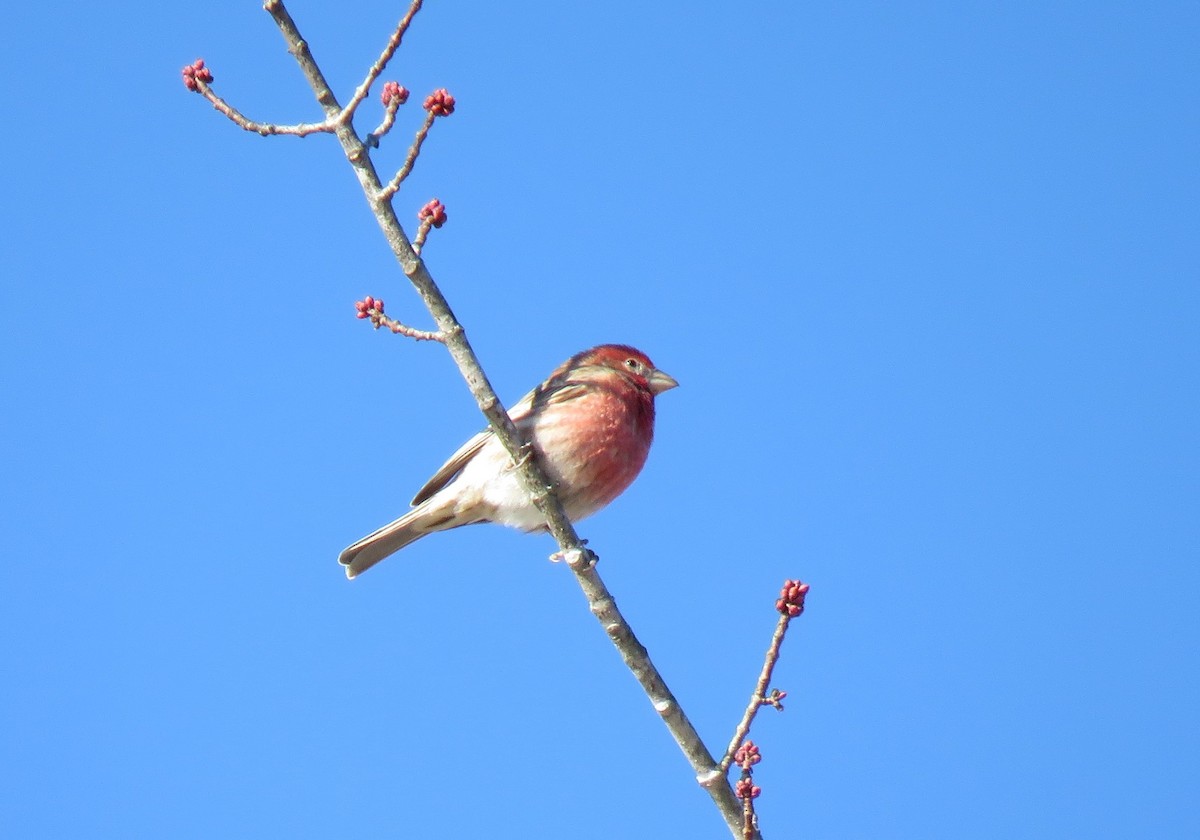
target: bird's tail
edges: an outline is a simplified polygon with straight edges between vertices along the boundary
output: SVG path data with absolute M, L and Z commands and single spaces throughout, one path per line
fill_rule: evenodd
M 339 562 L 346 567 L 346 576 L 351 579 L 418 539 L 431 533 L 470 523 L 456 520 L 454 512 L 441 510 L 431 506 L 435 499 L 430 499 L 399 518 L 361 539 L 345 549 L 339 557 Z

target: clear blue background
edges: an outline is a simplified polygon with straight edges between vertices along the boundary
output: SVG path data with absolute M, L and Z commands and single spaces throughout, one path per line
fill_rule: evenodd
M 661 398 L 657 441 L 645 473 L 623 498 L 582 526 L 621 605 L 714 752 L 727 742 L 759 670 L 781 581 L 799 575 L 814 587 L 776 673 L 788 708 L 758 720 L 760 812 L 767 837 L 1193 837 L 1200 835 L 1198 369 L 1200 362 L 1200 8 L 1194 3 L 660 3 L 634 7 L 429 1 L 389 73 L 415 92 L 376 161 L 385 173 L 398 167 L 428 90 L 448 86 L 460 110 L 437 126 L 396 206 L 406 223 L 434 195 L 450 210 L 425 253 L 503 398 L 515 399 L 574 351 L 604 341 L 634 342 L 683 384 Z M 484 526 L 429 538 L 351 584 L 334 562 L 341 547 L 400 513 L 417 486 L 482 422 L 442 348 L 370 331 L 351 304 L 369 292 L 416 326 L 430 323 L 387 250 L 340 150 L 328 137 L 264 139 L 242 132 L 181 86 L 179 67 L 205 56 L 221 93 L 253 117 L 285 123 L 320 115 L 270 19 L 254 4 L 135 3 L 102 7 L 20 4 L 9 10 L 0 57 L 8 130 L 1 134 L 0 450 L 0 834 L 13 837 L 382 837 L 387 836 L 728 837 L 725 828 L 563 569 L 547 562 L 551 540 Z M 404 10 L 400 3 L 296 3 L 289 7 L 344 101 Z M 378 85 L 358 122 L 365 132 L 379 119 Z

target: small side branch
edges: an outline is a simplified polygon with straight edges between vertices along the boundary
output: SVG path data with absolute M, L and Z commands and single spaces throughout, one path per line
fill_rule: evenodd
M 787 693 L 775 689 L 769 695 L 767 691 L 775 666 L 778 660 L 785 635 L 791 620 L 803 613 L 806 594 L 809 590 L 809 585 L 798 580 L 787 580 L 782 588 L 780 597 L 776 603 L 776 608 L 781 614 L 766 654 L 764 664 L 749 703 L 719 766 L 724 774 L 736 760 L 736 756 L 750 730 L 753 721 L 759 709 L 766 704 L 780 710 L 784 709 L 781 702 Z
M 431 228 L 441 228 L 446 222 L 448 217 L 443 203 L 437 199 L 433 199 L 421 208 L 418 214 L 419 224 L 418 230 L 412 244 L 414 250 L 420 254 Z
M 215 93 L 210 85 L 214 77 L 202 58 L 183 68 L 182 72 L 184 85 L 189 89 L 202 95 L 217 110 L 237 125 L 245 130 L 264 136 L 277 135 L 307 136 L 316 133 L 333 133 L 334 129 L 333 125 L 327 121 L 319 123 L 306 123 L 290 125 L 280 125 L 269 123 L 262 123 L 251 120 Z
M 757 818 L 753 802 L 761 793 L 761 788 L 753 783 L 753 767 L 762 759 L 758 747 L 751 742 L 746 742 L 735 754 L 735 761 L 742 770 L 741 777 L 734 787 L 735 796 L 742 801 L 742 840 L 753 840 L 758 832 Z
M 390 131 L 394 124 L 398 108 L 407 102 L 410 92 L 394 80 L 384 84 L 381 99 L 385 107 L 384 117 L 379 126 L 366 137 L 364 141 L 369 148 L 378 148 L 380 139 Z
M 436 117 L 432 112 L 428 112 L 421 127 L 417 132 L 402 165 L 393 178 L 380 191 L 379 196 L 380 200 L 387 200 L 394 196 L 401 184 L 412 171 L 423 144 L 426 139 Z
M 416 340 L 428 340 L 446 344 L 446 335 L 440 331 L 431 331 L 414 328 L 404 324 L 384 314 L 384 301 L 368 297 L 355 303 L 357 313 L 356 317 L 360 319 L 369 319 L 372 325 L 377 329 L 382 327 L 389 329 L 392 333 L 403 335 Z
M 378 194 L 378 200 L 387 201 L 391 199 L 411 172 L 435 119 L 452 115 L 456 105 L 455 99 L 445 88 L 434 91 L 422 104 L 427 113 L 424 122 L 416 134 L 403 164 L 395 176 Z
M 407 12 L 397 25 L 379 57 L 370 68 L 364 81 L 355 91 L 354 95 L 343 110 L 340 119 L 347 123 L 351 120 L 357 108 L 365 99 L 369 92 L 371 86 L 383 71 L 400 45 L 403 37 L 417 12 L 421 9 L 424 0 L 413 0 Z

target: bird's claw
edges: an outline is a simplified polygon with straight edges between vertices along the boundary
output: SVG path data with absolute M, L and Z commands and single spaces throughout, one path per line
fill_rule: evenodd
M 533 454 L 533 449 L 531 445 L 527 443 L 521 447 L 521 455 L 519 459 L 515 461 L 512 468 L 515 470 L 521 469 L 531 458 Z

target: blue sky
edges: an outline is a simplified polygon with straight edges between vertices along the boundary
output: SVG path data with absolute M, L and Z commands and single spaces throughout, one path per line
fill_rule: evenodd
M 810 580 L 809 611 L 794 625 L 776 675 L 788 709 L 758 719 L 760 813 L 768 837 L 1193 837 L 1200 833 L 1198 410 L 1200 287 L 1200 10 L 1194 3 L 666 3 L 616 10 L 543 2 L 515 6 L 429 1 L 389 73 L 415 92 L 376 165 L 395 171 L 429 90 L 449 87 L 460 108 L 437 126 L 396 206 L 406 222 L 433 196 L 451 215 L 425 253 L 503 399 L 515 400 L 572 352 L 607 340 L 637 344 L 682 384 L 659 400 L 658 438 L 644 474 L 622 498 L 582 527 L 622 608 L 712 749 L 727 742 L 760 666 L 782 580 Z M 127 4 L 114 8 L 23 5 L 10 10 L 0 68 L 10 108 L 3 146 L 0 258 L 0 555 L 0 824 L 10 837 L 408 836 L 434 825 L 442 836 L 727 837 L 724 827 L 563 568 L 546 562 L 552 541 L 487 526 L 426 539 L 350 584 L 334 562 L 343 546 L 388 520 L 481 420 L 443 349 L 374 332 L 353 317 L 353 300 L 374 293 L 400 318 L 426 325 L 333 141 L 246 135 L 181 87 L 178 68 L 203 55 L 221 93 L 254 118 L 285 123 L 320 116 L 269 17 L 254 4 Z M 289 6 L 338 94 L 349 95 L 404 8 L 368 0 L 346 15 L 316 2 Z M 358 123 L 367 132 L 379 116 L 374 94 Z

